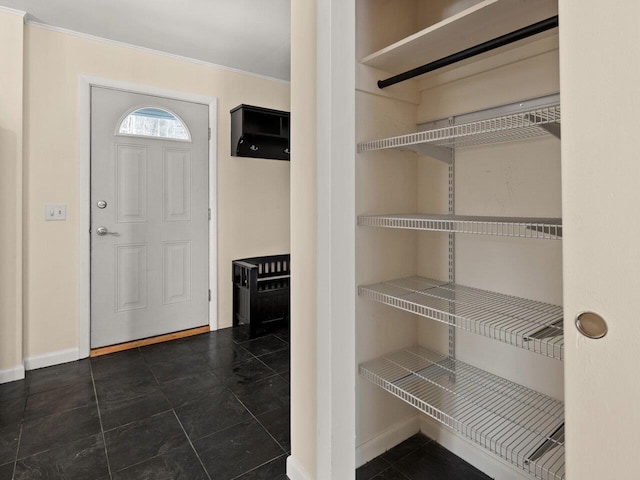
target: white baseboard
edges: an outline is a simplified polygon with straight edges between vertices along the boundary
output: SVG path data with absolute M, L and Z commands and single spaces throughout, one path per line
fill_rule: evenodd
M 420 423 L 419 416 L 416 415 L 393 425 L 374 438 L 360 445 L 356 449 L 356 467 L 359 467 L 397 445 L 420 431 Z
M 480 470 L 490 477 L 496 480 L 529 480 L 532 478 L 505 461 L 487 451 L 439 423 L 428 417 L 420 416 L 420 429 L 424 434 L 467 462 Z
M 65 363 L 78 360 L 80 357 L 78 348 L 74 348 L 70 349 L 62 350 L 40 355 L 32 356 L 24 360 L 24 368 L 27 370 L 31 370 Z
M 312 477 L 306 473 L 306 472 L 301 466 L 297 459 L 291 455 L 287 459 L 287 467 L 286 474 L 290 480 L 312 480 Z
M 23 365 L 20 365 L 7 369 L 0 370 L 0 384 L 23 379 L 25 378 L 25 369 Z

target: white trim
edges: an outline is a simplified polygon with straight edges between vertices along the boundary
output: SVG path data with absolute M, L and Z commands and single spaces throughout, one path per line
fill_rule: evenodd
M 14 15 L 22 17 L 24 20 L 25 16 L 26 18 L 27 12 L 20 10 L 2 6 L 0 6 L 0 12 Z
M 91 101 L 90 103 L 92 82 L 87 78 L 81 76 L 79 87 L 79 201 L 78 209 L 79 215 L 79 237 L 78 246 L 79 264 L 78 297 L 79 301 L 78 310 L 78 342 L 79 354 L 81 358 L 89 357 L 90 351 L 90 238 L 89 234 L 90 226 L 90 141 L 91 134 L 90 123 Z
M 290 480 L 310 480 L 313 478 L 305 472 L 300 463 L 296 458 L 292 456 L 287 457 L 286 468 L 286 474 Z
M 370 461 L 409 438 L 420 431 L 420 418 L 418 414 L 396 423 L 375 437 L 360 445 L 356 449 L 356 467 L 359 467 Z
M 246 75 L 256 78 L 289 85 L 290 81 L 243 70 L 193 58 L 140 46 L 128 43 L 92 35 L 42 23 L 27 19 L 25 23 L 30 26 L 33 26 L 59 33 L 65 34 L 88 40 L 103 42 L 112 45 L 136 50 L 165 57 L 214 68 L 238 74 Z
M 90 224 L 90 148 L 91 86 L 116 89 L 129 92 L 162 97 L 194 103 L 209 105 L 209 125 L 212 130 L 212 138 L 209 144 L 209 204 L 212 210 L 212 219 L 209 230 L 211 251 L 209 262 L 209 284 L 213 295 L 209 307 L 209 325 L 211 330 L 216 330 L 218 325 L 217 312 L 218 299 L 217 284 L 217 137 L 216 131 L 217 123 L 217 98 L 110 79 L 81 75 L 79 79 L 79 247 L 78 320 L 78 346 L 79 358 L 88 357 L 90 352 L 90 238 L 89 234 Z
M 217 118 L 217 98 L 211 98 L 209 104 L 209 126 L 211 133 L 209 144 L 209 206 L 212 212 L 211 219 L 209 223 L 209 287 L 212 293 L 212 297 L 209 303 L 209 323 L 211 331 L 219 329 L 218 316 L 218 247 L 217 237 L 218 233 L 217 186 Z
M 27 358 L 24 361 L 24 366 L 25 370 L 31 370 L 74 361 L 78 360 L 80 357 L 78 348 L 73 348 L 69 349 L 63 350 L 48 353 Z
M 475 444 L 434 420 L 428 417 L 420 416 L 420 428 L 421 432 L 484 473 L 495 480 L 531 480 L 530 476 L 487 451 L 480 448 Z
M 356 296 L 355 263 L 355 130 L 355 0 L 317 0 L 317 249 L 316 253 L 317 299 L 316 332 L 317 336 L 316 417 L 316 475 L 318 479 L 342 479 L 353 478 L 355 468 L 356 404 L 355 301 Z
M 24 365 L 17 365 L 17 366 L 7 369 L 0 370 L 0 384 L 18 380 L 21 380 L 25 378 L 25 370 Z

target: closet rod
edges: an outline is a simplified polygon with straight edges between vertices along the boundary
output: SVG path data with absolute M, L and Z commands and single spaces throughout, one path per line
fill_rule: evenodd
M 381 89 L 452 64 L 509 44 L 557 27 L 559 23 L 557 15 L 514 31 L 445 57 L 405 72 L 377 82 L 378 87 Z

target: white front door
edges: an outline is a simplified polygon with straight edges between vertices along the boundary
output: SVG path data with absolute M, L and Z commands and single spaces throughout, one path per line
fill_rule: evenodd
M 91 94 L 91 348 L 99 347 L 201 326 L 208 324 L 209 285 L 208 276 L 209 187 L 208 182 L 208 106 L 199 104 L 97 87 L 92 87 Z

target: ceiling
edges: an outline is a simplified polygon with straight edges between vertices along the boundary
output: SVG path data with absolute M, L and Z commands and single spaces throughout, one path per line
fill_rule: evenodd
M 27 22 L 43 24 L 165 52 L 282 80 L 290 80 L 290 0 L 49 0 L 0 0 L 2 6 L 27 12 Z

